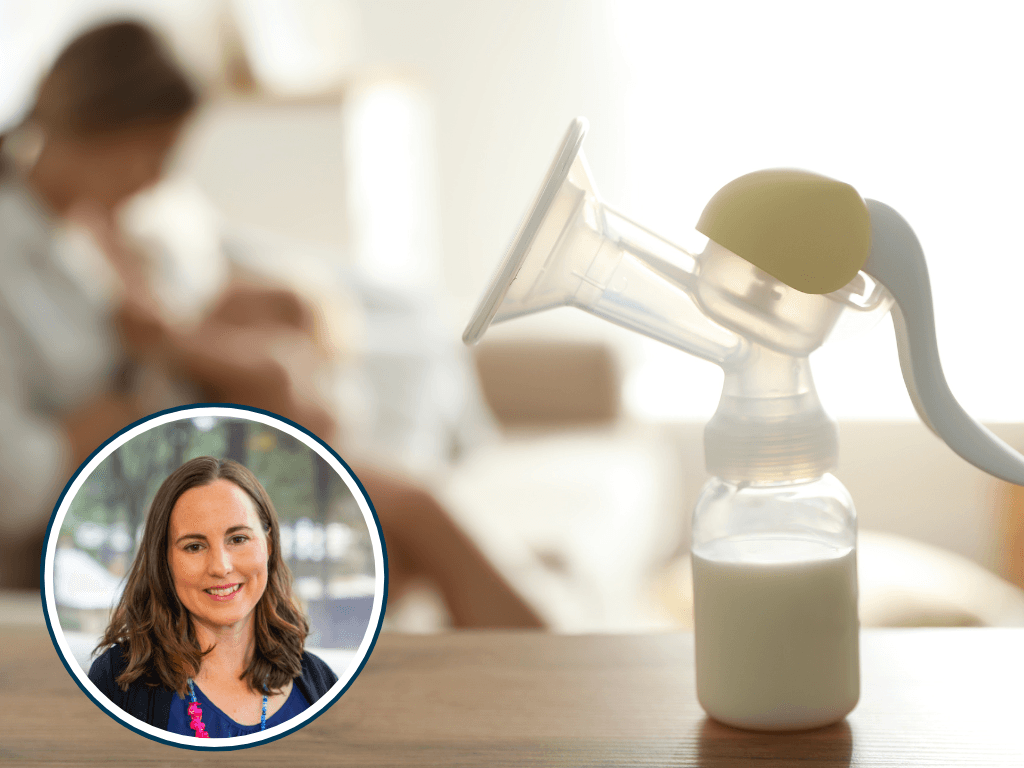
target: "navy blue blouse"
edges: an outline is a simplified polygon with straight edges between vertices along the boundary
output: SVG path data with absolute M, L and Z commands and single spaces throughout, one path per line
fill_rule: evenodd
M 95 660 L 89 670 L 89 678 L 106 697 L 129 715 L 157 728 L 167 730 L 172 705 L 179 698 L 176 692 L 162 685 L 159 679 L 151 674 L 130 684 L 127 690 L 122 690 L 116 682 L 116 678 L 123 673 L 127 665 L 127 650 L 115 643 Z M 301 662 L 302 674 L 294 679 L 293 685 L 298 689 L 305 702 L 314 703 L 327 694 L 338 679 L 330 667 L 315 655 L 304 650 Z M 271 722 L 276 722 L 277 712 Z M 187 713 L 187 704 L 182 702 L 184 707 Z
M 196 699 L 202 709 L 202 721 L 211 738 L 226 738 L 246 735 L 261 732 L 260 724 L 244 725 L 237 723 L 224 713 L 193 683 Z M 293 684 L 289 697 L 279 710 L 267 718 L 266 725 L 268 729 L 289 720 L 307 709 L 310 705 L 298 686 Z M 171 706 L 167 731 L 194 737 L 194 732 L 189 726 L 191 719 L 187 711 L 190 701 L 175 693 Z

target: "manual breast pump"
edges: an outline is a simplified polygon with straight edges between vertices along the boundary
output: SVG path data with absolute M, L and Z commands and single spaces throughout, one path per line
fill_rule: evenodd
M 708 203 L 695 228 L 709 239 L 702 254 L 690 254 L 616 212 L 600 201 L 581 150 L 587 123 L 580 117 L 572 123 L 534 201 L 463 335 L 466 344 L 476 344 L 490 324 L 561 306 L 574 306 L 718 365 L 725 371 L 722 398 L 703 435 L 709 475 L 693 513 L 692 544 L 697 697 L 708 715 L 726 724 L 757 730 L 801 730 L 837 722 L 857 705 L 859 688 L 855 509 L 847 489 L 830 473 L 837 460 L 837 430 L 816 395 L 808 358 L 840 325 L 867 327 L 892 310 L 902 371 L 914 406 L 925 424 L 967 462 L 1005 481 L 1024 486 L 1024 459 L 966 413 L 951 394 L 939 363 L 929 282 L 923 252 L 910 226 L 889 206 L 863 198 L 849 185 L 802 170 L 773 170 L 751 173 L 725 185 Z

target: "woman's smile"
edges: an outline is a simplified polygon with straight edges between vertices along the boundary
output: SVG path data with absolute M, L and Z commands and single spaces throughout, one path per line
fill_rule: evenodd
M 225 586 L 209 588 L 205 590 L 210 596 L 217 600 L 228 600 L 234 597 L 242 585 L 237 583 L 236 584 Z

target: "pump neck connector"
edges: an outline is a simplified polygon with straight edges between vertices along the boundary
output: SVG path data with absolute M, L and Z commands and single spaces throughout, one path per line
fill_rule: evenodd
M 743 362 L 726 369 L 723 393 L 717 411 L 706 426 L 704 437 L 706 463 L 709 474 L 734 482 L 778 482 L 819 477 L 835 468 L 838 451 L 837 425 L 823 410 L 815 389 L 808 358 L 783 354 L 755 344 Z

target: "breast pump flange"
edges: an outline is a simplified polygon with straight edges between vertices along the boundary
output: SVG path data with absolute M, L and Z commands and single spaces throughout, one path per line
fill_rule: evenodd
M 692 531 L 697 695 L 707 714 L 730 725 L 761 730 L 799 730 L 838 721 L 854 708 L 859 696 L 855 511 L 848 492 L 831 473 L 837 458 L 836 424 L 822 411 L 807 358 L 841 326 L 867 327 L 892 310 L 902 371 L 913 403 L 924 423 L 966 461 L 1003 480 L 1024 486 L 1024 459 L 965 413 L 950 392 L 939 363 L 929 282 L 923 252 L 910 226 L 889 206 L 863 198 L 849 185 L 809 172 L 787 169 L 754 172 L 729 183 L 710 200 L 696 226 L 709 240 L 704 252 L 692 255 L 608 207 L 598 196 L 581 149 L 587 121 L 574 119 L 539 191 L 462 336 L 467 345 L 477 343 L 490 324 L 561 306 L 574 306 L 720 366 L 725 371 L 722 399 L 703 436 L 709 479 L 694 510 Z

